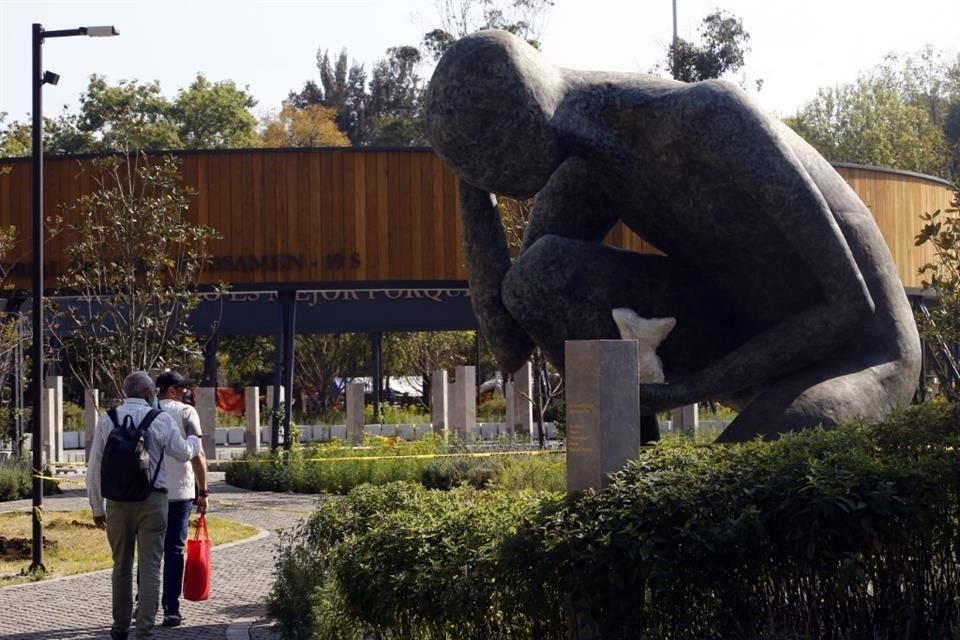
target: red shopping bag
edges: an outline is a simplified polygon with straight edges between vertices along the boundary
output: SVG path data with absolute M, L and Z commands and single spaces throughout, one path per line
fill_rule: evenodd
M 187 540 L 187 550 L 184 573 L 183 595 L 185 599 L 192 601 L 203 601 L 209 598 L 212 580 L 211 543 L 204 514 L 201 514 L 198 519 L 193 539 Z

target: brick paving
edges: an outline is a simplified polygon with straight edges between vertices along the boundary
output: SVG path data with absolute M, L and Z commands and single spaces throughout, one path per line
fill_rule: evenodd
M 200 603 L 180 601 L 185 624 L 173 630 L 156 626 L 156 640 L 188 639 L 193 640 L 274 640 L 279 638 L 265 619 L 263 601 L 272 583 L 274 552 L 278 540 L 277 531 L 293 526 L 311 510 L 316 496 L 251 492 L 225 485 L 222 473 L 210 473 L 211 503 L 209 513 L 264 529 L 267 535 L 213 549 L 213 590 L 210 600 Z M 108 570 L 98 572 L 22 585 L 0 588 L 0 638 L 7 640 L 84 640 L 109 637 L 110 614 L 110 574 Z M 71 490 L 62 495 L 45 497 L 44 508 L 49 511 L 89 508 L 83 490 Z M 0 511 L 29 510 L 31 501 L 0 502 Z

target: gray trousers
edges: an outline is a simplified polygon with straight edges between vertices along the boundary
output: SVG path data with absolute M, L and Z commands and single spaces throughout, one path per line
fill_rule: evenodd
M 136 622 L 136 637 L 141 639 L 152 638 L 160 592 L 161 564 L 167 518 L 168 502 L 167 493 L 154 491 L 142 502 L 118 502 L 107 499 L 106 512 L 106 530 L 113 557 L 112 594 L 113 631 L 126 632 L 130 626 L 133 603 L 133 577 L 134 551 L 137 551 L 140 582 L 138 616 Z

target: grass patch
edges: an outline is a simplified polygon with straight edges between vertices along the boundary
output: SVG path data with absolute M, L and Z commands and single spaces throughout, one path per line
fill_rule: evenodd
M 112 567 L 111 555 L 105 532 L 95 527 L 89 510 L 45 512 L 44 525 L 45 542 L 44 563 L 48 571 L 47 575 L 60 577 L 105 569 Z M 32 520 L 29 511 L 0 513 L 0 587 L 27 582 L 36 579 L 26 574 L 32 559 Z M 233 521 L 208 515 L 207 519 L 209 531 L 215 546 L 253 536 L 258 532 L 256 528 Z M 191 536 L 196 517 L 191 518 Z

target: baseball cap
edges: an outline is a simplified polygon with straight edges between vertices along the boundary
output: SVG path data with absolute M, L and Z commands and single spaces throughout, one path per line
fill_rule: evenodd
M 172 370 L 168 370 L 161 373 L 156 380 L 156 385 L 159 390 L 165 390 L 172 387 L 188 387 L 193 386 L 196 384 L 193 380 L 186 378 L 177 372 Z

